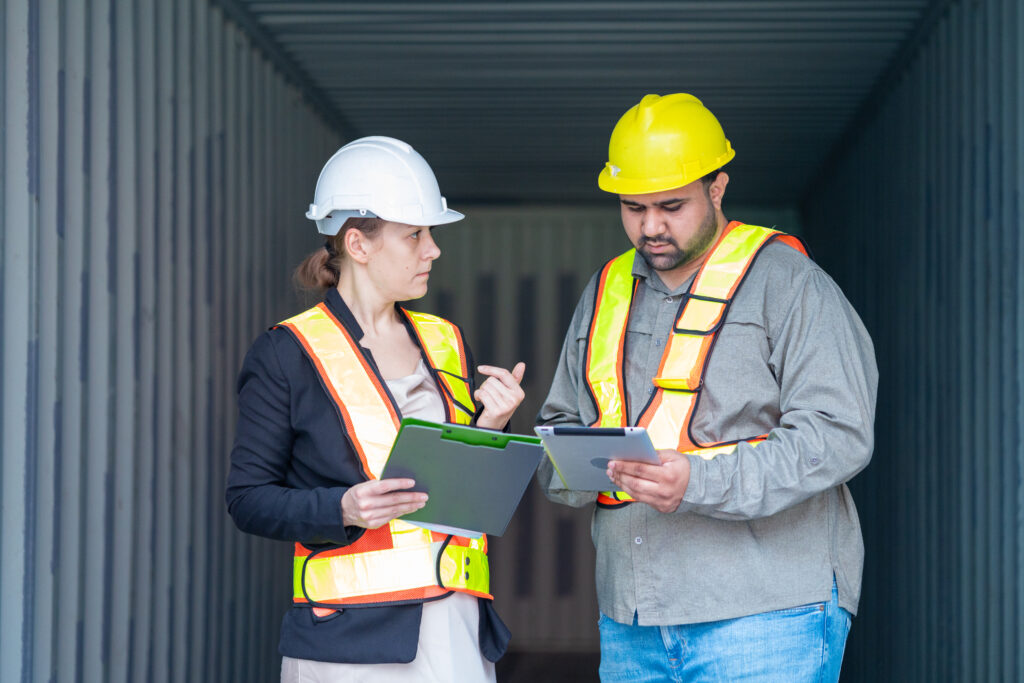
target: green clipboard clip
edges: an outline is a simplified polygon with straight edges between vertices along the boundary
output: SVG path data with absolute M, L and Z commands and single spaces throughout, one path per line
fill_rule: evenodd
M 402 517 L 405 521 L 443 532 L 466 536 L 478 536 L 483 533 L 499 536 L 504 533 L 544 453 L 540 439 L 532 436 L 505 433 L 454 424 L 438 423 L 412 418 L 404 418 L 380 478 L 412 477 L 417 484 L 410 490 L 427 492 L 430 498 L 423 508 Z

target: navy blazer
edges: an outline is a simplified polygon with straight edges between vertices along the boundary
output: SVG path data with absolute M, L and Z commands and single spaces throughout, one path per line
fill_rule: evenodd
M 240 530 L 278 540 L 295 541 L 314 547 L 324 544 L 348 545 L 358 540 L 364 529 L 342 525 L 341 498 L 350 486 L 366 480 L 334 406 L 322 386 L 313 365 L 289 330 L 274 327 L 260 335 L 247 353 L 238 380 L 238 421 L 227 484 L 226 499 L 229 512 Z M 284 615 L 279 650 L 283 656 L 321 661 L 359 663 L 391 663 L 412 661 L 416 657 L 422 603 L 398 606 L 347 608 L 322 619 L 315 616 L 309 606 L 293 605 Z M 479 641 L 482 655 L 495 662 L 504 654 L 511 634 L 494 609 L 491 600 L 479 599 L 480 615 Z M 324 298 L 329 309 L 357 341 L 364 333 L 336 289 L 330 288 Z M 466 353 L 472 382 L 473 359 L 467 344 Z M 377 368 L 369 351 L 363 349 L 370 363 Z

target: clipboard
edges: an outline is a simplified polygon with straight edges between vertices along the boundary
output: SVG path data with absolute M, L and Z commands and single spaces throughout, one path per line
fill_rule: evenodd
M 540 438 L 451 424 L 442 424 L 411 418 L 404 418 L 380 478 L 413 478 L 417 484 L 409 490 L 429 493 L 428 503 L 422 508 L 401 517 L 405 521 L 436 531 L 477 538 L 484 533 L 500 537 L 504 533 L 543 455 Z
M 597 428 L 578 426 L 541 426 L 534 429 L 543 442 L 547 454 L 566 489 L 582 491 L 621 491 L 607 476 L 606 471 L 609 460 L 628 460 L 660 465 L 661 461 L 645 429 L 641 427 Z

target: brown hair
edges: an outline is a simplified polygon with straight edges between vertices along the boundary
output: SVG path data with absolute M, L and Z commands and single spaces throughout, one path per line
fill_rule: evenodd
M 357 229 L 366 236 L 371 238 L 375 236 L 383 225 L 384 221 L 376 217 L 353 217 L 347 219 L 337 234 L 327 237 L 324 245 L 307 256 L 294 271 L 293 278 L 300 289 L 324 291 L 338 285 L 340 266 L 345 254 L 344 237 L 349 229 Z

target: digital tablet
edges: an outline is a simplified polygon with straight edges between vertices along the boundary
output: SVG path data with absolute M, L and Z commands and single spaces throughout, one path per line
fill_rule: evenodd
M 548 456 L 566 489 L 585 491 L 616 491 L 620 490 L 605 474 L 609 460 L 624 460 L 644 462 L 657 465 L 661 462 L 645 429 L 641 427 L 599 428 L 576 426 L 535 426 L 535 433 L 541 438 Z

